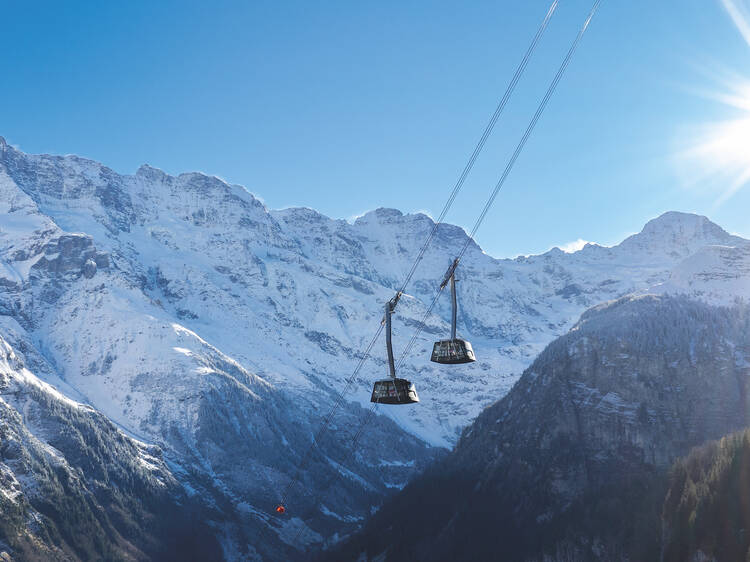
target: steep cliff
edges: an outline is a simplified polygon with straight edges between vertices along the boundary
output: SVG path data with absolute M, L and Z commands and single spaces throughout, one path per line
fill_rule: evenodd
M 405 488 L 373 517 L 363 533 L 337 554 L 339 560 L 366 552 L 369 558 L 384 554 L 384 560 L 540 559 L 547 554 L 550 560 L 642 560 L 658 558 L 660 543 L 659 519 L 668 469 L 673 461 L 697 445 L 749 425 L 748 391 L 750 387 L 750 308 L 742 303 L 730 308 L 716 307 L 678 297 L 643 296 L 611 302 L 588 311 L 570 333 L 549 344 L 504 399 L 489 407 L 464 431 L 455 451 Z

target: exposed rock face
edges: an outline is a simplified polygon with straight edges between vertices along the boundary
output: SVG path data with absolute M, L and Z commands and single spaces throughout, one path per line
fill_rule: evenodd
M 485 559 L 493 553 L 516 560 L 560 552 L 563 545 L 574 549 L 576 559 L 653 559 L 659 548 L 658 515 L 663 490 L 660 479 L 674 460 L 694 446 L 747 426 L 750 421 L 750 307 L 717 308 L 682 298 L 642 297 L 616 301 L 588 311 L 572 331 L 549 345 L 505 398 L 485 410 L 464 432 L 454 452 L 407 487 L 401 495 L 385 505 L 340 559 L 365 550 L 373 557 L 386 552 L 386 560 L 432 560 Z M 647 520 L 652 532 L 642 527 Z
M 90 236 L 75 234 L 65 234 L 51 240 L 42 247 L 42 254 L 31 267 L 32 274 L 39 276 L 45 275 L 55 277 L 73 276 L 75 278 L 85 273 L 85 268 L 92 272 L 87 278 L 91 278 L 96 271 L 97 263 L 106 266 L 108 259 L 106 254 L 98 253 Z
M 93 259 L 89 258 L 84 264 L 82 270 L 83 275 L 88 279 L 93 278 L 96 273 L 97 269 L 97 264 Z

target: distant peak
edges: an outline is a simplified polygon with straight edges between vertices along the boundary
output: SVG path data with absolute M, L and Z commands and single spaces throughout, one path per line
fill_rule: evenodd
M 147 163 L 143 163 L 138 169 L 138 172 L 145 171 L 150 171 L 155 170 L 162 171 L 157 168 L 154 167 Z
M 332 220 L 313 208 L 302 206 L 298 207 L 289 207 L 274 211 L 273 213 L 285 220 L 291 218 L 311 221 Z
M 696 214 L 677 211 L 668 211 L 649 221 L 646 226 L 653 224 L 653 225 L 664 224 L 678 224 L 683 223 L 695 224 L 712 223 L 706 216 Z
M 2 136 L 0 136 L 0 146 L 5 147 L 7 146 L 7 143 L 4 137 Z
M 230 187 L 228 182 L 217 176 L 198 171 L 180 173 L 177 177 L 177 179 L 202 189 L 217 189 L 222 190 Z
M 674 258 L 679 257 L 684 257 L 706 245 L 734 245 L 744 241 L 738 237 L 733 236 L 704 216 L 690 213 L 671 211 L 649 221 L 638 234 L 632 235 L 622 242 L 620 246 L 627 248 L 638 248 L 650 252 L 666 253 Z
M 666 232 L 679 232 L 685 235 L 696 237 L 710 236 L 722 238 L 731 236 L 726 231 L 703 215 L 673 211 L 669 211 L 650 221 L 646 224 L 641 232 L 642 235 L 659 234 Z
M 378 223 L 386 221 L 390 219 L 396 219 L 403 217 L 403 213 L 397 209 L 380 207 L 374 210 L 368 211 L 356 218 L 353 224 L 364 224 L 373 222 Z
M 144 164 L 140 166 L 136 172 L 136 176 L 153 178 L 167 176 L 165 172 L 148 164 L 144 163 Z
M 399 210 L 394 208 L 386 208 L 383 207 L 375 209 L 372 213 L 379 218 L 403 217 L 403 213 Z

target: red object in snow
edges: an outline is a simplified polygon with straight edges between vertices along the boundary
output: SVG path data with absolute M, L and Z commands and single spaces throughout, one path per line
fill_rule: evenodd
M 276 507 L 276 512 L 280 514 L 282 514 L 286 511 L 283 505 L 280 505 Z

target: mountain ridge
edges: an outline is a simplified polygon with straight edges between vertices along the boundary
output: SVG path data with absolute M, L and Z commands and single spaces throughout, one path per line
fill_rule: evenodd
M 3 145 L 0 158 L 0 313 L 12 317 L 27 334 L 27 339 L 54 368 L 50 378 L 76 389 L 80 398 L 128 430 L 158 445 L 182 467 L 182 483 L 203 493 L 238 521 L 222 545 L 233 552 L 262 526 L 281 541 L 288 525 L 268 515 L 277 493 L 292 479 L 328 410 L 336 403 L 382 317 L 382 304 L 394 295 L 434 223 L 428 216 L 380 208 L 351 223 L 306 209 L 271 211 L 246 189 L 197 172 L 173 176 L 144 165 L 133 175 L 120 175 L 96 162 L 75 157 L 33 156 Z M 590 246 L 571 254 L 554 252 L 514 259 L 494 259 L 471 243 L 459 269 L 459 332 L 472 342 L 480 360 L 458 369 L 445 369 L 427 361 L 433 341 L 448 333 L 449 305 L 444 298 L 423 324 L 423 316 L 450 261 L 467 238 L 461 227 L 442 223 L 393 319 L 396 354 L 417 328 L 423 328 L 412 355 L 406 357 L 399 372 L 416 383 L 423 403 L 412 409 L 379 409 L 352 459 L 346 447 L 368 408 L 372 381 L 387 372 L 380 341 L 339 408 L 323 448 L 304 470 L 288 523 L 306 529 L 302 536 L 312 544 L 354 528 L 373 506 L 453 445 L 465 425 L 510 389 L 520 374 L 549 342 L 568 331 L 588 307 L 633 293 L 665 286 L 683 259 L 654 236 L 636 238 L 633 248 Z M 696 249 L 733 242 L 743 264 L 745 243 L 713 227 L 682 230 Z M 345 475 L 330 493 L 338 507 L 308 517 L 312 493 L 339 471 Z M 697 299 L 720 282 L 694 268 L 683 274 Z M 235 466 L 252 466 L 258 477 L 241 475 Z M 661 220 L 678 223 L 684 218 L 677 213 Z

